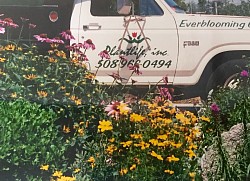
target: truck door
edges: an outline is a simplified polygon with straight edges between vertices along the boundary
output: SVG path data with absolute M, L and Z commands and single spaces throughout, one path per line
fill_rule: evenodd
M 91 70 L 95 73 L 98 68 L 97 79 L 101 82 L 113 82 L 113 78 L 109 76 L 110 74 L 119 71 L 120 76 L 126 80 L 130 79 L 131 72 L 127 66 L 137 63 L 140 63 L 140 70 L 143 75 L 138 76 L 134 73 L 132 78 L 140 84 L 156 83 L 164 76 L 168 75 L 170 83 L 173 80 L 177 63 L 178 45 L 178 40 L 176 26 L 173 17 L 166 8 L 167 4 L 163 1 L 159 0 L 138 0 L 134 1 L 134 7 L 135 16 L 126 16 L 122 15 L 117 12 L 117 2 L 114 0 L 81 0 L 81 11 L 79 27 L 79 31 L 76 40 L 78 39 L 81 42 L 91 39 L 97 48 L 91 52 L 91 50 L 86 53 L 90 63 Z M 110 60 L 102 60 L 97 54 L 103 50 L 107 50 L 110 55 Z M 121 53 L 127 57 L 127 61 L 123 61 L 119 63 L 119 56 Z M 132 18 L 128 26 L 128 30 L 124 33 L 126 25 L 125 20 L 129 20 L 127 19 Z M 138 18 L 139 26 L 134 18 Z M 119 44 L 122 47 L 119 49 Z M 124 34 L 124 39 L 122 39 L 123 35 Z

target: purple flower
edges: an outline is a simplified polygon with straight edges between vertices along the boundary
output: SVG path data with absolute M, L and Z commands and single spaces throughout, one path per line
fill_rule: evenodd
M 107 50 L 105 50 L 101 51 L 98 55 L 103 59 L 103 58 L 108 59 L 110 59 L 110 56 Z
M 43 42 L 45 41 L 46 42 L 48 38 L 47 35 L 48 34 L 42 34 L 38 35 L 34 35 L 34 36 L 38 41 Z
M 70 40 L 75 39 L 70 30 L 65 30 L 67 31 L 63 31 L 62 33 L 59 34 L 66 40 Z
M 216 103 L 212 103 L 210 107 L 211 111 L 214 113 L 219 113 L 220 109 L 218 105 Z
M 167 100 L 172 100 L 172 96 L 168 88 L 161 87 L 159 90 L 160 95 L 163 97 L 169 99 Z
M 95 45 L 93 43 L 91 39 L 87 39 L 89 40 L 84 41 L 83 48 L 86 49 L 90 49 L 94 50 L 95 49 Z
M 5 32 L 5 28 L 1 27 L 0 28 L 0 34 L 4 34 Z
M 130 71 L 131 69 L 133 72 L 131 73 L 136 73 L 137 75 L 141 75 L 142 73 L 139 69 L 139 64 L 137 63 L 133 65 L 129 65 L 128 67 Z
M 6 26 L 16 28 L 19 26 L 16 24 L 12 22 L 14 21 L 10 18 L 6 18 L 3 20 L 0 19 L 0 23 L 2 26 Z
M 48 43 L 52 43 L 65 44 L 63 43 L 65 42 L 58 37 L 54 37 L 56 38 L 50 39 L 49 38 L 45 41 Z
M 245 70 L 243 70 L 240 74 L 241 77 L 248 77 L 249 76 L 249 72 Z

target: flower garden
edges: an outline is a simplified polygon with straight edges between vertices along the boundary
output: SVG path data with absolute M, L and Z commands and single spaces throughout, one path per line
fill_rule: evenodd
M 24 43 L 20 41 L 10 41 L 11 29 L 26 25 L 31 29 L 36 25 L 23 21 L 24 25 L 18 25 L 9 18 L 1 18 L 0 23 L 0 35 L 5 38 L 0 40 L 0 144 L 0 178 L 4 180 L 46 180 L 69 181 L 73 180 L 118 181 L 138 180 L 142 181 L 161 181 L 169 180 L 192 181 L 205 180 L 201 162 L 202 156 L 210 145 L 214 145 L 218 153 L 217 168 L 214 175 L 208 175 L 209 180 L 250 180 L 250 135 L 249 131 L 250 113 L 250 91 L 249 64 L 244 70 L 240 70 L 237 79 L 238 87 L 234 89 L 220 88 L 212 94 L 211 100 L 204 102 L 201 109 L 197 114 L 187 111 L 182 111 L 176 108 L 171 101 L 173 91 L 168 86 L 167 76 L 158 81 L 166 84 L 162 86 L 156 86 L 140 98 L 128 99 L 129 88 L 121 84 L 122 77 L 115 71 L 111 76 L 115 79 L 111 86 L 102 86 L 95 78 L 96 73 L 91 73 L 88 69 L 88 61 L 87 53 L 95 48 L 94 42 L 89 39 L 81 43 L 61 48 L 68 41 L 74 38 L 69 31 L 62 32 L 58 37 L 50 38 L 43 34 L 34 36 L 39 42 L 50 46 L 46 55 L 39 53 L 39 48 L 31 41 Z M 237 150 L 240 156 L 236 156 L 234 163 L 230 163 L 228 154 L 223 146 L 221 134 L 241 122 L 244 128 L 242 135 L 241 145 Z M 140 65 L 136 64 L 129 67 L 131 74 L 144 74 L 140 70 Z M 98 54 L 103 59 L 110 59 L 108 53 L 104 50 Z M 73 53 L 71 57 L 66 56 L 69 51 Z M 121 55 L 120 60 L 126 60 L 125 56 Z M 136 80 L 132 80 L 129 84 L 133 85 Z

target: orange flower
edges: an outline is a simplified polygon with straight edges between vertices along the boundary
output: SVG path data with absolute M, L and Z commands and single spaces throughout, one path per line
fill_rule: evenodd
M 24 78 L 30 80 L 36 79 L 38 77 L 36 75 L 32 74 L 27 74 L 29 75 L 24 75 Z
M 48 93 L 45 91 L 37 91 L 38 96 L 43 98 L 47 97 Z

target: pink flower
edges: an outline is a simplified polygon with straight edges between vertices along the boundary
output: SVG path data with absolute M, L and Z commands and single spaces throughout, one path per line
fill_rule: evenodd
M 4 20 L 0 20 L 0 24 L 3 26 L 14 27 L 12 28 L 16 28 L 19 26 L 16 24 L 12 22 L 14 21 L 10 18 L 5 18 Z
M 217 114 L 218 112 L 219 114 L 220 109 L 218 105 L 216 103 L 212 103 L 210 107 L 210 108 L 212 112 Z
M 118 119 L 120 115 L 126 115 L 131 111 L 131 107 L 130 109 L 127 104 L 122 102 L 122 101 L 120 102 L 116 101 L 112 101 L 114 102 L 111 102 L 111 104 L 106 106 L 105 111 L 106 113 L 107 111 L 107 115 L 109 116 L 116 117 L 114 118 Z
M 56 37 L 52 39 L 47 38 L 46 41 L 48 43 L 53 43 L 64 44 L 64 41 L 59 38 L 60 37 Z
M 249 72 L 245 70 L 243 70 L 240 74 L 241 77 L 248 77 L 249 76 Z
M 64 31 L 61 33 L 60 34 L 62 37 L 63 38 L 66 40 L 70 40 L 75 39 L 70 30 L 65 30 L 67 31 Z
M 5 32 L 5 28 L 1 27 L 0 28 L 0 34 L 4 34 Z
M 110 59 L 110 56 L 107 50 L 105 50 L 101 51 L 98 55 L 103 59 L 103 58 L 108 59 Z
M 48 34 L 41 34 L 39 35 L 34 35 L 34 36 L 38 41 L 42 42 L 46 42 L 48 38 L 47 35 Z
M 83 48 L 86 49 L 90 49 L 94 50 L 95 49 L 95 45 L 93 43 L 91 39 L 87 39 L 89 40 L 84 41 Z
M 80 60 L 84 61 L 88 61 L 88 59 L 86 55 L 84 53 L 80 52 L 79 53 L 80 56 L 79 57 Z
M 143 73 L 139 70 L 139 64 L 137 63 L 133 65 L 129 65 L 128 67 L 130 71 L 131 69 L 133 72 L 131 73 L 137 73 L 135 74 L 139 75 Z
M 75 44 L 77 43 L 74 43 L 70 46 L 66 46 L 66 47 L 69 51 L 78 52 L 79 52 L 81 47 L 82 47 L 82 44 L 81 43 Z
M 165 98 L 169 100 L 173 100 L 171 99 L 173 98 L 168 88 L 163 87 L 162 86 L 159 90 L 160 95 Z

